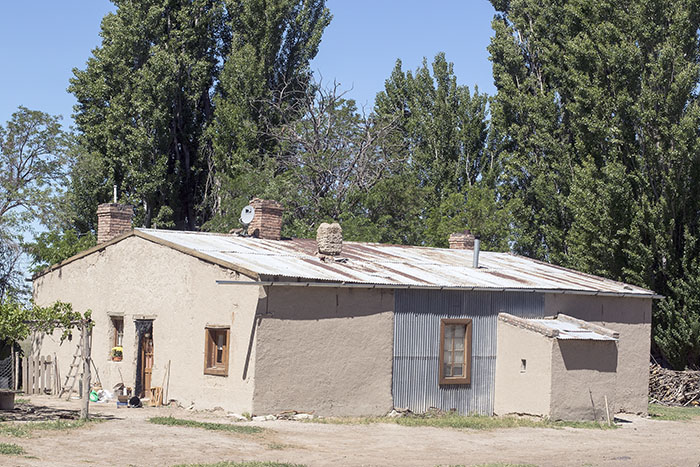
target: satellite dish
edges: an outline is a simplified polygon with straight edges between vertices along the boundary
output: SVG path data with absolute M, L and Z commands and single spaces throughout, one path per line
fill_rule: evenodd
M 251 223 L 253 219 L 255 214 L 255 210 L 252 206 L 248 205 L 243 208 L 241 212 L 240 219 L 241 223 L 247 226 Z

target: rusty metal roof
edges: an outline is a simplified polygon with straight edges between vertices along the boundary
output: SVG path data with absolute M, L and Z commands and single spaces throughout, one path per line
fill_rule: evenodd
M 521 290 L 582 293 L 593 294 L 656 297 L 653 292 L 642 288 L 583 273 L 508 253 L 481 251 L 478 269 L 471 268 L 473 251 L 451 249 L 355 242 L 344 242 L 341 257 L 323 260 L 316 253 L 316 241 L 312 239 L 266 240 L 223 234 L 147 229 L 137 229 L 139 237 L 178 246 L 185 251 L 193 251 L 222 263 L 236 265 L 242 270 L 255 272 L 261 280 L 276 281 L 284 280 L 398 287 Z

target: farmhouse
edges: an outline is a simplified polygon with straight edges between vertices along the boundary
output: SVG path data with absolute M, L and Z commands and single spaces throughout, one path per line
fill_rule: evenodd
M 60 300 L 72 303 L 75 310 L 93 310 L 92 358 L 105 388 L 121 382 L 142 394 L 167 380 L 168 398 L 201 409 L 219 407 L 240 413 L 265 414 L 287 410 L 312 411 L 320 415 L 380 415 L 400 406 L 419 413 L 433 407 L 465 413 L 491 414 L 526 413 L 564 419 L 602 419 L 607 404 L 611 411 L 646 412 L 651 313 L 654 292 L 510 254 L 480 251 L 469 233 L 452 235 L 449 249 L 343 242 L 338 225 L 322 226 L 318 239 L 280 239 L 282 207 L 276 202 L 254 199 L 255 216 L 248 230 L 252 236 L 131 228 L 131 207 L 108 203 L 99 207 L 98 245 L 34 276 L 34 298 L 40 305 Z M 76 344 L 54 336 L 44 336 L 34 349 L 42 355 L 56 355 L 62 375 L 66 375 Z M 123 359 L 115 362 L 110 351 L 115 346 L 123 347 Z

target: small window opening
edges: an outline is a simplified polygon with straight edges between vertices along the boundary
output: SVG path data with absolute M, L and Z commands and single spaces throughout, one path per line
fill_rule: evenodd
M 113 333 L 113 347 L 123 347 L 124 323 L 124 317 L 112 317 Z
M 112 345 L 110 351 L 111 359 L 114 361 L 121 361 L 123 354 L 123 347 L 124 325 L 124 318 L 115 316 L 111 317 L 112 329 Z
M 526 371 L 527 363 L 526 359 L 521 359 L 521 366 L 520 370 L 521 372 L 525 372 Z
M 205 332 L 205 357 L 204 374 L 227 376 L 228 372 L 228 364 L 229 344 L 230 328 L 225 328 L 206 327 Z

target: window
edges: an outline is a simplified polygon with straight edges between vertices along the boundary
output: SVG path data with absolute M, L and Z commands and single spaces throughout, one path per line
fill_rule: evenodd
M 113 347 L 122 347 L 123 343 L 124 325 L 124 317 L 112 317 L 113 333 Z
M 119 316 L 111 316 L 112 330 L 112 347 L 110 350 L 111 361 L 121 361 L 123 356 L 123 346 L 122 348 L 124 329 L 124 318 Z
M 471 356 L 471 343 L 472 323 L 472 319 L 441 319 L 440 336 L 440 357 L 439 384 L 470 384 Z
M 228 327 L 207 327 L 205 330 L 205 351 L 204 374 L 227 376 L 228 371 L 229 338 L 230 330 Z

